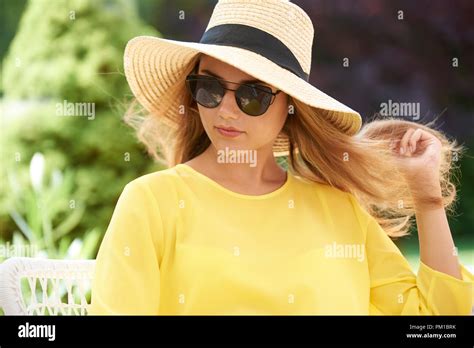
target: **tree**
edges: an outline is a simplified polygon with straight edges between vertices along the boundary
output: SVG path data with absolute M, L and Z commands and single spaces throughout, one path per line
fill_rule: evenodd
M 3 128 L 0 146 L 4 170 L 0 174 L 2 183 L 8 183 L 7 175 L 17 175 L 21 180 L 34 153 L 43 152 L 50 173 L 56 169 L 74 172 L 73 181 L 76 189 L 72 198 L 85 206 L 84 217 L 72 234 L 80 235 L 97 227 L 104 233 L 119 194 L 127 182 L 150 171 L 158 169 L 135 139 L 134 132 L 121 121 L 127 97 L 131 96 L 123 72 L 123 52 L 127 41 L 137 35 L 159 35 L 154 29 L 144 24 L 138 16 L 134 3 L 127 0 L 37 0 L 29 2 L 4 62 L 4 73 Z M 2 228 L 0 239 L 7 240 L 12 237 L 16 227 L 9 215 L 10 203 L 7 184 L 0 187 L 0 224 Z M 86 103 L 94 107 L 94 117 L 71 117 L 57 110 L 65 103 Z M 10 100 L 15 100 L 15 106 L 11 108 L 7 106 Z M 18 113 L 18 105 L 24 106 L 23 111 Z

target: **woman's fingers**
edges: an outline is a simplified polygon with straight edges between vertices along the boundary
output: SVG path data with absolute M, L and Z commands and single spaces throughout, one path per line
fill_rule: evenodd
M 417 144 L 422 137 L 423 136 L 423 132 L 422 129 L 418 128 L 412 134 L 408 142 L 408 147 L 409 151 L 413 154 L 416 150 L 417 146 Z
M 415 131 L 415 129 L 411 128 L 409 128 L 406 132 L 402 138 L 400 142 L 400 147 L 399 152 L 402 156 L 403 155 L 407 152 L 408 142 L 411 136 Z

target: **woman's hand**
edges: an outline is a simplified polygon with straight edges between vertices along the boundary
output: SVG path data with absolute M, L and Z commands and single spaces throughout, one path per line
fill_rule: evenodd
M 398 168 L 405 178 L 411 190 L 415 200 L 441 202 L 441 192 L 439 172 L 440 172 L 441 152 L 442 145 L 440 140 L 432 134 L 420 128 L 409 128 L 398 142 L 394 142 L 391 149 L 394 150 L 397 162 Z
M 405 177 L 410 188 L 414 202 L 418 234 L 420 246 L 420 253 L 421 261 L 436 271 L 442 272 L 458 279 L 463 279 L 460 270 L 458 257 L 444 208 L 439 174 L 440 170 L 442 143 L 438 138 L 425 130 L 409 128 L 399 141 L 393 143 L 392 150 L 394 150 L 399 170 Z
M 422 185 L 427 181 L 431 182 L 435 181 L 439 181 L 439 168 L 441 156 L 441 142 L 436 136 L 420 128 L 416 129 L 410 127 L 405 133 L 396 148 L 397 158 L 399 169 L 413 185 Z

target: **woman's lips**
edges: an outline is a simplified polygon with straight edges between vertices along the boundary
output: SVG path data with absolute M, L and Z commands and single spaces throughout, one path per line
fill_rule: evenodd
M 215 128 L 216 128 L 219 133 L 227 137 L 236 137 L 240 135 L 245 132 L 237 130 L 231 127 L 227 128 L 226 126 L 225 128 L 216 126 Z

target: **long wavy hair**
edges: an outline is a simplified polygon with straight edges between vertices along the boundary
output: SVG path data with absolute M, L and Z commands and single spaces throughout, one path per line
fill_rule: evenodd
M 362 206 L 373 216 L 388 235 L 393 238 L 400 237 L 408 234 L 415 214 L 414 204 L 410 190 L 402 174 L 398 171 L 393 152 L 390 148 L 393 139 L 400 139 L 409 128 L 421 128 L 439 138 L 442 144 L 440 179 L 444 206 L 448 213 L 453 213 L 456 194 L 456 161 L 463 149 L 453 140 L 448 139 L 442 132 L 433 128 L 433 122 L 425 125 L 404 120 L 390 118 L 376 119 L 364 124 L 358 134 L 351 136 L 344 134 L 333 125 L 323 110 L 317 110 L 289 96 L 289 104 L 294 106 L 294 113 L 288 116 L 281 132 L 289 137 L 290 147 L 287 162 L 289 169 L 297 175 L 305 179 L 329 185 L 354 195 Z M 177 125 L 171 126 L 163 121 L 165 117 L 160 117 L 160 110 L 148 114 L 135 100 L 126 113 L 124 119 L 126 123 L 135 128 L 138 139 L 144 144 L 149 154 L 157 161 L 168 167 L 188 161 L 204 152 L 212 144 L 202 125 L 196 105 L 187 91 L 183 81 L 176 85 L 176 94 L 182 98 L 179 104 L 184 109 Z M 185 75 L 195 69 L 198 63 L 198 58 L 189 65 Z

